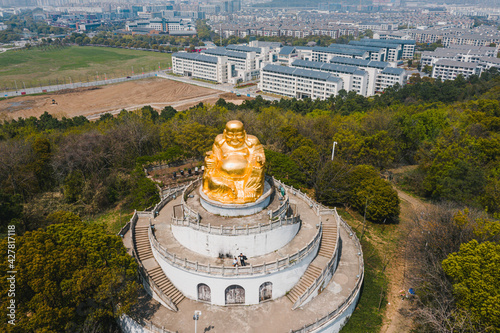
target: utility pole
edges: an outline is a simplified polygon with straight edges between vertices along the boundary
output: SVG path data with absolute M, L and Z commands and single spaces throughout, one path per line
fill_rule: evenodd
M 334 156 L 335 147 L 337 143 L 337 142 L 334 141 L 333 144 L 332 155 L 331 159 L 333 162 Z
M 194 312 L 193 319 L 195 322 L 195 333 L 197 333 L 197 321 L 198 321 L 201 314 L 201 311 L 195 310 Z

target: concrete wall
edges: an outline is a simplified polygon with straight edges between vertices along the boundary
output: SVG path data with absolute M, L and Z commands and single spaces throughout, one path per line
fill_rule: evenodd
M 356 295 L 353 299 L 354 301 L 337 317 L 328 323 L 319 328 L 315 330 L 309 331 L 312 333 L 336 333 L 340 332 L 344 325 L 345 325 L 355 309 L 360 295 L 361 288 L 359 288 Z
M 261 233 L 245 235 L 238 235 L 232 236 L 211 234 L 188 227 L 183 226 L 171 225 L 172 231 L 175 238 L 181 245 L 190 250 L 205 256 L 218 257 L 220 253 L 236 256 L 240 253 L 244 254 L 248 257 L 253 257 L 267 254 L 276 250 L 288 244 L 296 235 L 300 227 L 300 223 L 296 223 L 292 225 L 287 225 Z
M 201 274 L 195 271 L 188 271 L 170 264 L 152 247 L 154 257 L 175 287 L 187 297 L 194 300 L 198 300 L 198 284 L 202 283 L 208 285 L 211 290 L 211 304 L 220 305 L 225 305 L 225 292 L 226 288 L 232 285 L 239 285 L 245 289 L 245 305 L 259 304 L 259 288 L 264 282 L 272 282 L 272 300 L 285 295 L 299 280 L 306 270 L 311 261 L 315 258 L 319 248 L 319 242 L 307 256 L 297 263 L 289 267 L 274 273 L 249 276 L 229 277 L 213 276 L 205 274 Z

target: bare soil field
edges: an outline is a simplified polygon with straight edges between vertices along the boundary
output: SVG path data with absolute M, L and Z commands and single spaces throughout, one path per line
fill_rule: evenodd
M 240 97 L 220 91 L 164 79 L 156 78 L 98 87 L 72 89 L 36 96 L 21 96 L 0 101 L 0 120 L 7 119 L 27 118 L 33 116 L 38 117 L 46 111 L 57 117 L 73 117 L 81 115 L 94 119 L 98 118 L 101 114 L 106 112 L 119 113 L 122 109 L 134 110 L 150 104 L 153 108 L 160 110 L 169 104 L 178 110 L 183 110 L 201 102 L 214 104 L 221 95 L 229 102 L 240 103 L 249 97 Z M 54 99 L 56 104 L 51 103 Z

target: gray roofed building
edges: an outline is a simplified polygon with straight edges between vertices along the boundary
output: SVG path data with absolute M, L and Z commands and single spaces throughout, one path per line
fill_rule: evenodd
M 380 61 L 369 60 L 340 57 L 333 57 L 330 61 L 330 63 L 343 64 L 355 66 L 360 67 L 368 67 L 380 69 L 385 69 L 383 68 L 389 67 L 389 63 Z
M 310 61 L 300 59 L 296 59 L 292 64 L 292 66 L 299 67 L 303 67 L 316 69 L 325 71 L 338 72 L 356 75 L 364 75 L 365 71 L 361 70 L 354 66 L 342 65 L 329 63 Z
M 172 57 L 176 57 L 193 60 L 217 64 L 218 63 L 218 59 L 217 57 L 209 56 L 197 53 L 178 52 L 172 54 Z
M 400 68 L 385 67 L 387 68 L 383 69 L 381 73 L 387 74 L 400 75 L 404 73 L 405 71 L 404 69 Z
M 262 70 L 276 73 L 285 74 L 307 78 L 316 79 L 325 81 L 328 80 L 334 82 L 342 82 L 342 79 L 331 75 L 329 73 L 311 70 L 306 69 L 283 66 L 279 65 L 267 64 Z
M 240 52 L 255 52 L 258 54 L 260 54 L 262 52 L 261 48 L 257 47 L 252 47 L 244 45 L 229 45 L 225 47 L 227 48 L 225 49 Z
M 296 48 L 292 46 L 285 46 L 280 50 L 279 54 L 282 55 L 289 55 L 296 52 Z
M 324 53 L 343 54 L 357 56 L 365 56 L 366 52 L 365 50 L 357 49 L 349 49 L 341 47 L 314 47 L 312 48 L 313 52 L 320 52 Z
M 242 52 L 238 52 L 227 50 L 226 48 L 218 47 L 219 48 L 203 50 L 202 52 L 206 54 L 210 54 L 220 56 L 226 56 L 236 58 L 246 59 L 247 58 L 246 54 Z

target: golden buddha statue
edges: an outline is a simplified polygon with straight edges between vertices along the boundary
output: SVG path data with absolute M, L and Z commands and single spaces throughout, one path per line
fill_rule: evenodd
M 264 186 L 264 172 L 265 156 L 263 147 L 255 136 L 247 135 L 243 127 L 243 123 L 237 120 L 233 120 L 226 123 L 224 134 L 219 134 L 215 139 L 212 150 L 206 153 L 205 162 L 205 170 L 203 176 L 203 192 L 211 199 L 222 203 L 231 204 L 242 204 L 256 201 L 263 194 Z

